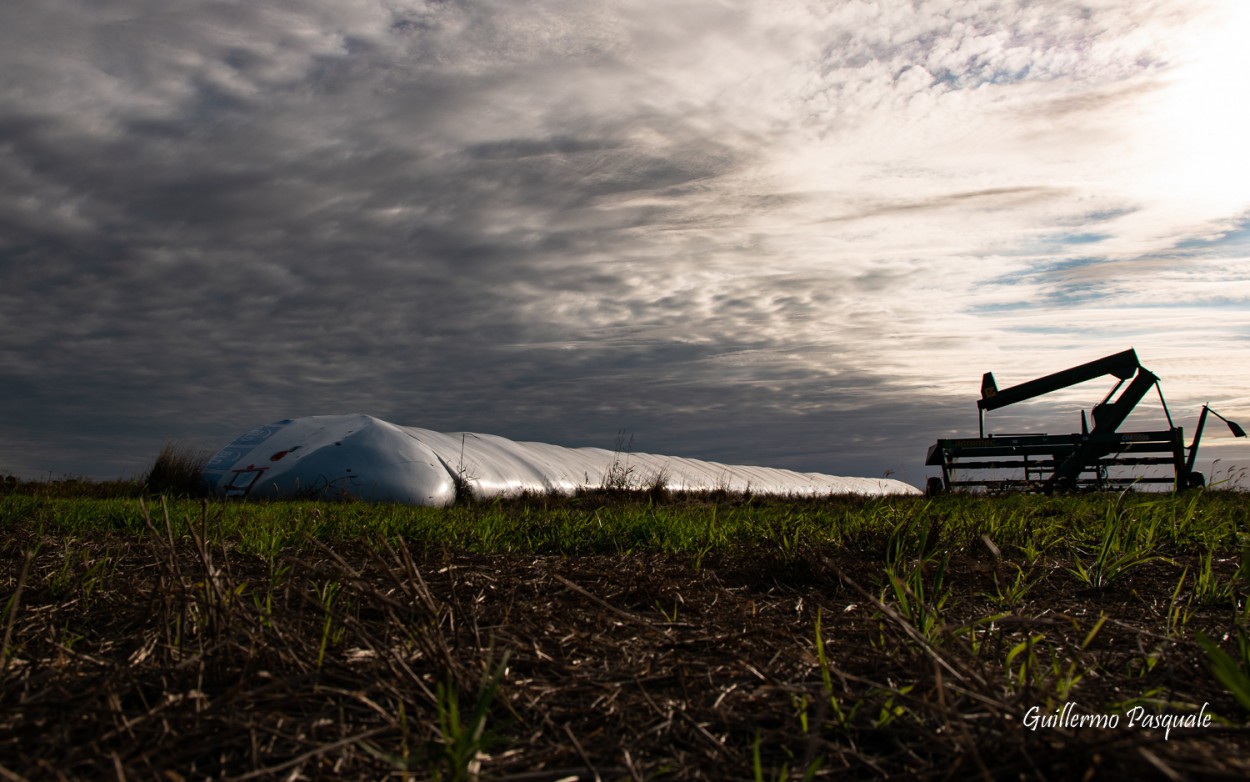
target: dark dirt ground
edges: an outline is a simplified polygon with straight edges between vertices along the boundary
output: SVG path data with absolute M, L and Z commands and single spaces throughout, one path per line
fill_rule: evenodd
M 1162 561 L 1144 565 L 1112 589 L 1086 590 L 1062 567 L 1038 563 L 1038 583 L 1018 605 L 974 636 L 936 630 L 930 643 L 880 599 L 883 580 L 880 558 L 810 549 L 782 559 L 769 550 L 703 558 L 653 554 L 623 556 L 487 555 L 315 543 L 273 561 L 203 541 L 97 535 L 86 538 L 44 537 L 36 530 L 10 531 L 0 543 L 0 599 L 5 600 L 4 665 L 0 678 L 0 779 L 381 779 L 590 780 L 804 778 L 996 779 L 1249 778 L 1250 750 L 1245 714 L 1211 673 L 1191 631 L 1201 628 L 1218 639 L 1231 623 L 1230 608 L 1196 608 L 1181 641 L 1168 634 L 1167 609 L 1182 565 Z M 1139 699 L 1166 701 L 1172 713 L 1206 708 L 1231 721 L 1164 732 L 1142 728 L 1026 729 L 1023 719 L 1032 705 L 1048 715 L 1068 701 L 1087 714 Z M 946 575 L 953 592 L 943 612 L 948 630 L 1003 611 L 989 599 L 1000 565 L 987 549 L 952 558 Z M 1072 672 L 1083 677 L 1061 698 L 1061 679 Z M 818 615 L 827 662 L 823 667 L 816 644 Z

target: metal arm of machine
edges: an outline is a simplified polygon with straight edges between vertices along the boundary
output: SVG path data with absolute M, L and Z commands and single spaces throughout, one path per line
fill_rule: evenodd
M 1158 377 L 1143 367 L 1117 400 L 1098 405 L 1091 411 L 1094 424 L 1091 434 L 1115 432 L 1136 406 L 1158 382 Z
M 1108 451 L 1108 447 L 1098 436 L 1115 432 L 1142 399 L 1159 380 L 1155 375 L 1144 368 L 1140 368 L 1135 378 L 1114 402 L 1099 404 L 1093 411 L 1094 426 L 1089 438 L 1061 463 L 1047 482 L 1047 493 L 1057 487 L 1067 489 L 1073 488 L 1080 473 L 1089 465 L 1096 462 Z
M 1238 423 L 1231 421 L 1210 408 L 1204 404 L 1196 427 L 1194 439 L 1188 450 L 1188 456 L 1186 464 L 1186 472 L 1192 474 L 1196 464 L 1196 458 L 1205 423 L 1208 413 L 1214 415 L 1227 424 L 1234 437 L 1247 437 L 1247 433 Z
M 1123 381 L 1133 376 L 1141 366 L 1135 350 L 1131 349 L 1005 389 L 998 390 L 992 373 L 985 373 L 982 384 L 982 399 L 977 402 L 981 411 L 993 410 L 1106 375 L 1112 375 Z

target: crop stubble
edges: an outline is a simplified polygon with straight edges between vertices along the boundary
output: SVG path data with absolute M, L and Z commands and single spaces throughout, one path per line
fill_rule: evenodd
M 0 698 L 0 779 L 379 779 L 411 772 L 413 778 L 520 780 L 595 779 L 739 779 L 799 777 L 903 778 L 1228 777 L 1250 776 L 1250 745 L 1237 704 L 1211 675 L 1195 643 L 1168 634 L 1167 611 L 1179 564 L 1148 562 L 1111 589 L 1083 589 L 1059 564 L 1039 565 L 1038 582 L 1014 611 L 998 612 L 988 597 L 1003 566 L 988 548 L 957 552 L 946 567 L 951 596 L 938 632 L 924 636 L 884 601 L 881 558 L 833 547 L 806 546 L 782 553 L 764 546 L 707 554 L 482 554 L 392 542 L 305 542 L 269 560 L 212 535 L 209 524 L 177 536 L 156 513 L 148 534 L 46 534 L 34 526 L 7 529 L 0 551 L 0 584 L 11 608 Z M 1232 722 L 1170 733 L 1152 730 L 1024 729 L 1027 708 L 1057 709 L 1055 677 L 1073 661 L 1082 677 L 1066 696 L 1089 711 L 1142 697 L 1209 706 Z M 1198 608 L 1191 625 L 1218 637 L 1227 625 L 1227 611 Z M 1004 662 L 1011 649 L 1036 637 L 1034 669 Z M 953 629 L 1004 613 L 971 642 Z M 814 644 L 818 616 L 826 663 Z

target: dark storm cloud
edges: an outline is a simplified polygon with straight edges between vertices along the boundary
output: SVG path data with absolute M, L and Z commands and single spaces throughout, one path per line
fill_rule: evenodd
M 422 18 L 396 18 L 384 36 L 298 50 L 265 12 L 215 6 L 197 18 L 182 13 L 90 23 L 64 34 L 86 49 L 85 61 L 61 62 L 68 47 L 29 63 L 33 85 L 84 75 L 108 89 L 100 97 L 65 88 L 45 96 L 8 96 L 0 135 L 4 142 L 3 326 L 21 338 L 2 353 L 11 433 L 33 420 L 48 444 L 8 458 L 10 470 L 62 469 L 95 474 L 139 469 L 162 436 L 194 435 L 221 440 L 268 418 L 361 409 L 411 424 L 476 429 L 566 441 L 598 440 L 616 427 L 661 428 L 673 435 L 654 444 L 682 451 L 683 417 L 783 410 L 787 401 L 697 365 L 742 339 L 728 332 L 702 347 L 599 330 L 643 317 L 645 326 L 704 334 L 677 294 L 632 300 L 625 279 L 640 230 L 701 220 L 670 203 L 673 196 L 734 169 L 741 153 L 673 118 L 643 108 L 623 123 L 574 111 L 538 120 L 521 135 L 474 142 L 473 122 L 496 121 L 490 101 L 523 84 L 530 59 L 521 45 L 488 62 L 474 59 L 505 33 L 483 18 L 456 21 L 465 33 L 447 41 L 447 9 L 430 5 Z M 585 334 L 542 311 L 555 296 L 582 300 Z M 668 205 L 618 203 L 621 197 L 642 193 L 671 199 Z M 645 145 L 622 136 L 631 126 L 658 139 Z M 577 339 L 575 351 L 526 346 Z M 64 433 L 106 437 L 88 447 Z M 750 451 L 724 445 L 725 457 L 748 458 Z M 585 256 L 612 257 L 613 264 L 586 263 Z M 646 276 L 665 273 L 647 258 Z

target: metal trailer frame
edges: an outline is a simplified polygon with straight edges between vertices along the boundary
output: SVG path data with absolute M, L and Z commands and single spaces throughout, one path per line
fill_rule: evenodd
M 1191 446 L 1184 446 L 1182 427 L 1174 425 L 1156 376 L 1141 365 L 1133 348 L 999 391 L 992 372 L 983 375 L 979 413 L 979 437 L 940 439 L 929 449 L 925 464 L 942 468 L 942 478 L 929 478 L 926 494 L 977 486 L 988 489 L 1036 491 L 1046 493 L 1127 487 L 1138 484 L 1171 484 L 1175 490 L 1205 485 L 1205 478 L 1194 470 L 1198 448 L 1208 412 L 1226 422 L 1234 436 L 1246 437 L 1244 429 L 1204 405 Z M 1106 375 L 1117 377 L 1116 386 L 1091 410 L 1092 430 L 1082 409 L 1080 433 L 1058 435 L 1040 434 L 986 435 L 984 413 Z M 1157 392 L 1168 423 L 1168 429 L 1134 432 L 1118 432 L 1119 427 L 1152 388 Z M 1172 465 L 1173 477 L 1115 477 L 1108 472 L 1111 467 Z M 956 470 L 1009 470 L 1022 477 L 958 479 Z

